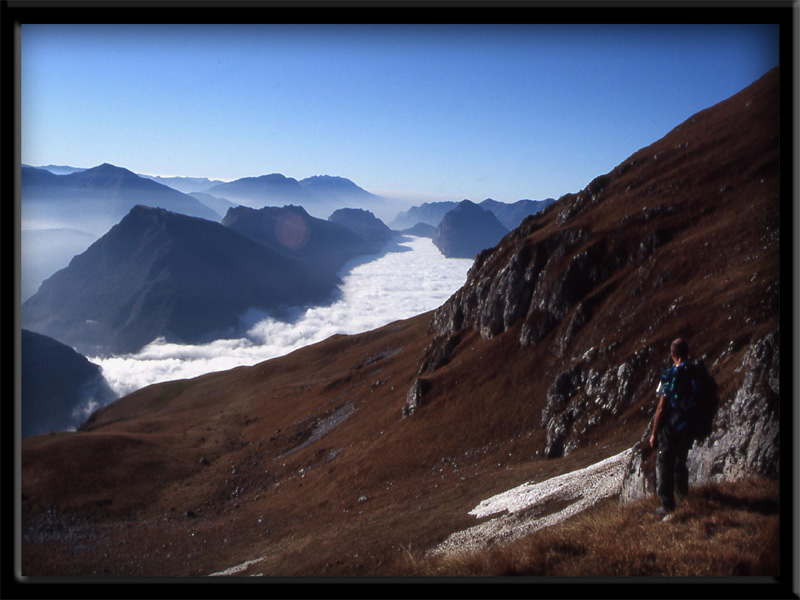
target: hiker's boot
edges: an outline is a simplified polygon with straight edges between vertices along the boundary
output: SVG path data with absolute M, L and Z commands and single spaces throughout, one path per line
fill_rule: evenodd
M 660 506 L 654 510 L 654 514 L 661 522 L 671 520 L 673 513 L 672 511 L 662 506 Z

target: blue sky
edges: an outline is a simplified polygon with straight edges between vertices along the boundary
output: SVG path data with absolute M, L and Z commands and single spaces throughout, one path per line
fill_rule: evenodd
M 277 172 L 297 179 L 324 174 L 347 177 L 371 192 L 429 196 L 433 199 L 541 199 L 578 191 L 694 114 L 738 92 L 778 64 L 778 25 L 383 25 L 202 25 L 198 26 L 84 25 L 21 25 L 21 162 L 33 165 L 53 164 L 89 167 L 108 162 L 141 173 L 231 179 Z

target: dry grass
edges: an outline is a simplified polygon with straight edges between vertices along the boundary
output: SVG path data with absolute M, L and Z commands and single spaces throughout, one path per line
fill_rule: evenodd
M 491 548 L 483 552 L 432 558 L 410 557 L 407 563 L 407 575 L 430 576 L 700 576 L 779 575 L 779 510 L 777 482 L 753 479 L 745 482 L 709 485 L 693 490 L 669 522 L 659 522 L 651 512 L 656 505 L 654 498 L 623 508 L 610 499 L 562 523 L 505 546 Z

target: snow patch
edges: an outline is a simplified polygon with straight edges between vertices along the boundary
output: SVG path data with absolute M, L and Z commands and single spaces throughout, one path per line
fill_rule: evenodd
M 630 461 L 633 451 L 629 449 L 621 453 L 584 468 L 537 483 L 529 482 L 480 502 L 469 514 L 479 518 L 501 513 L 505 514 L 462 531 L 456 532 L 430 551 L 430 555 L 478 551 L 498 542 L 507 543 L 543 528 L 559 523 L 591 506 L 602 499 L 619 494 L 623 480 L 625 469 Z M 564 507 L 548 514 L 548 506 Z
M 216 572 L 211 574 L 210 576 L 230 576 L 244 571 L 254 564 L 258 563 L 266 559 L 266 557 L 261 557 L 261 558 L 250 560 L 235 566 L 229 568 L 223 571 Z

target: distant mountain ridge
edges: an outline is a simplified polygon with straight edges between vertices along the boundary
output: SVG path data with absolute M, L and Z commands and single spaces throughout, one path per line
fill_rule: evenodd
M 64 165 L 49 165 L 37 167 L 32 166 L 23 164 L 22 166 L 25 167 L 37 168 L 46 170 L 54 174 L 60 175 L 69 174 L 86 170 L 85 168 L 81 168 Z
M 205 192 L 192 192 L 188 194 L 196 199 L 217 213 L 220 221 L 222 220 L 229 209 L 239 205 L 225 199 L 216 197 Z
M 525 199 L 510 203 L 499 202 L 489 198 L 477 204 L 481 207 L 492 212 L 509 231 L 516 228 L 526 217 L 539 212 L 555 200 L 551 198 L 537 201 Z M 401 230 L 412 227 L 419 223 L 423 223 L 437 227 L 447 213 L 458 206 L 459 202 L 449 201 L 424 203 L 399 213 L 390 223 L 392 228 Z
M 269 203 L 276 202 L 282 204 L 300 204 L 306 200 L 306 196 L 297 180 L 278 173 L 274 173 L 258 176 L 241 178 L 230 182 L 215 184 L 206 191 L 211 195 L 224 198 L 236 203 L 255 208 L 260 208 Z
M 229 209 L 222 222 L 223 225 L 265 246 L 274 252 L 316 265 L 323 269 L 334 272 L 341 268 L 348 259 L 374 251 L 372 244 L 343 225 L 313 217 L 302 207 L 289 205 L 282 207 L 266 207 L 259 209 L 243 206 L 239 206 Z
M 448 258 L 473 258 L 481 251 L 495 246 L 508 231 L 492 212 L 468 200 L 464 200 L 451 210 L 446 213 L 437 227 L 432 239 L 437 248 Z
M 781 407 L 791 409 L 792 391 L 780 396 L 781 255 L 791 251 L 791 236 L 780 236 L 792 155 L 781 154 L 784 84 L 777 69 L 723 102 L 688 119 L 576 193 L 568 193 L 478 255 L 462 287 L 436 310 L 350 337 L 339 335 L 270 361 L 189 379 L 150 385 L 97 411 L 78 433 L 22 440 L 22 572 L 31 576 L 389 576 L 407 572 L 410 558 L 417 574 L 518 575 L 518 552 L 504 556 L 502 546 L 518 535 L 535 535 L 531 526 L 549 526 L 550 516 L 572 514 L 575 502 L 549 496 L 541 504 L 512 512 L 497 494 L 529 487 L 529 481 L 561 485 L 565 474 L 581 477 L 587 467 L 623 457 L 622 474 L 607 477 L 608 500 L 546 540 L 572 538 L 535 554 L 544 558 L 534 571 L 521 574 L 554 575 L 544 553 L 551 549 L 567 564 L 593 542 L 625 533 L 617 522 L 668 537 L 679 532 L 694 548 L 684 556 L 705 560 L 729 539 L 714 515 L 691 508 L 695 497 L 706 498 L 703 510 L 730 504 L 724 516 L 741 532 L 752 532 L 754 513 L 769 513 L 784 532 L 784 497 L 776 492 L 763 501 L 728 494 L 731 489 L 781 485 Z M 709 434 L 689 451 L 690 497 L 669 524 L 649 520 L 658 502 L 652 482 L 656 453 L 649 444 L 660 372 L 669 366 L 670 341 L 687 336 L 692 359 L 703 359 L 718 385 L 719 405 Z M 488 532 L 474 537 L 488 549 L 478 554 L 429 564 L 430 552 L 456 533 Z M 657 539 L 627 572 L 614 565 L 601 575 L 668 576 Z M 735 547 L 720 554 L 713 574 L 727 577 L 748 568 Z M 613 526 L 606 524 L 609 503 L 624 514 Z M 782 552 L 777 543 L 760 548 L 764 559 Z M 762 567 L 757 574 L 772 581 L 778 573 Z
M 248 177 L 213 186 L 206 191 L 211 195 L 253 208 L 268 206 L 301 205 L 312 215 L 319 218 L 327 218 L 331 213 L 340 208 L 363 208 L 368 209 L 382 206 L 384 201 L 381 197 L 366 191 L 348 179 L 326 175 L 310 177 L 299 181 L 278 173 L 274 173 L 255 177 Z
M 371 247 L 373 252 L 379 251 L 390 239 L 397 234 L 386 225 L 371 212 L 365 209 L 343 208 L 335 211 L 328 219 L 329 222 L 341 225 L 354 233 L 367 242 Z
M 219 220 L 217 213 L 194 198 L 152 180 L 141 177 L 126 169 L 106 163 L 99 166 L 63 175 L 56 175 L 47 170 L 31 167 L 21 167 L 21 215 L 23 228 L 40 228 L 55 227 L 70 228 L 102 235 L 121 219 L 136 205 L 153 206 L 179 213 L 211 220 Z
M 150 207 L 136 206 L 119 224 L 42 284 L 38 292 L 22 305 L 22 323 L 24 327 L 67 343 L 87 355 L 135 352 L 158 337 L 181 343 L 198 343 L 239 332 L 239 318 L 249 309 L 273 310 L 281 307 L 323 303 L 330 298 L 339 282 L 337 276 L 316 265 L 280 254 L 219 223 Z
M 191 177 L 173 176 L 169 177 L 140 174 L 140 177 L 147 178 L 187 194 L 199 192 L 203 192 L 216 185 L 223 183 L 223 181 L 200 177 Z
M 412 207 L 398 214 L 388 225 L 394 229 L 400 230 L 412 227 L 419 223 L 431 225 L 434 227 L 438 226 L 445 214 L 457 206 L 459 202 L 451 201 L 443 201 L 439 202 L 431 202 Z
M 554 202 L 553 198 L 538 201 L 525 199 L 512 203 L 499 202 L 492 199 L 487 199 L 478 203 L 481 207 L 491 211 L 507 229 L 512 230 L 518 227 L 526 217 L 536 214 Z

